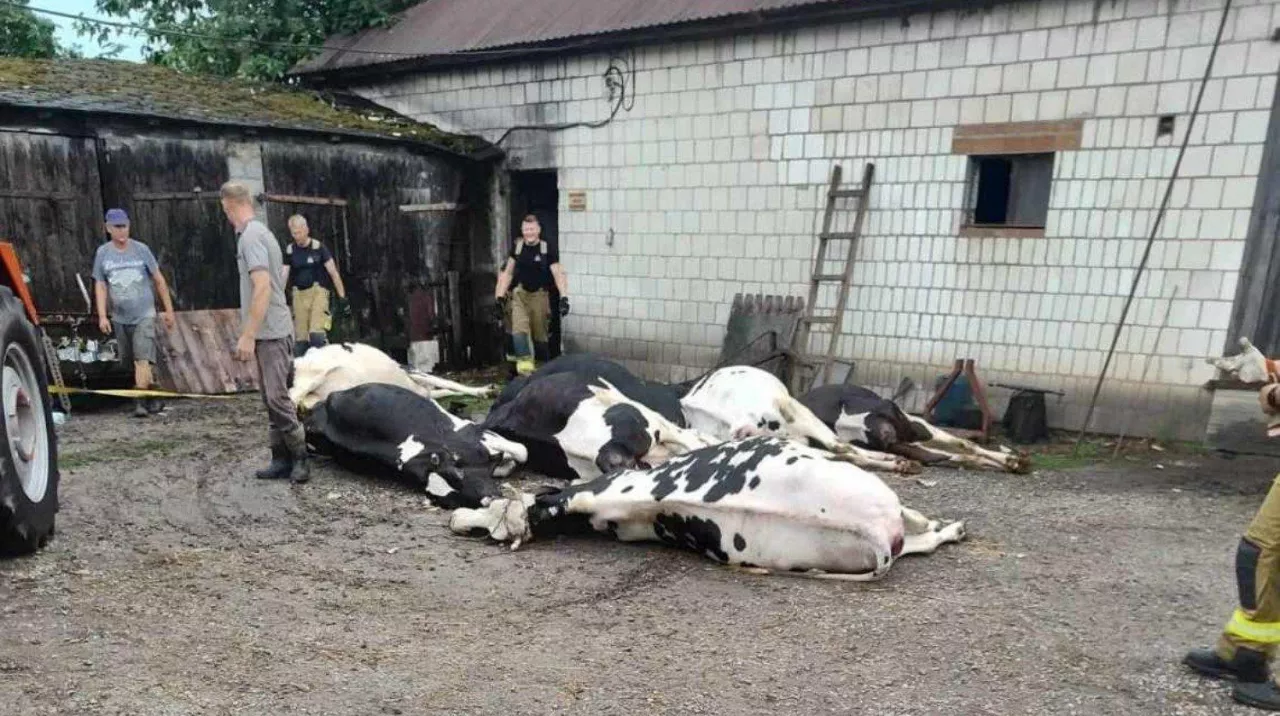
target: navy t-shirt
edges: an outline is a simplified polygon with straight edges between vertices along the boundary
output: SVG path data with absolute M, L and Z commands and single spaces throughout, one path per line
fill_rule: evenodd
M 306 247 L 300 247 L 291 240 L 285 248 L 285 262 L 290 268 L 290 283 L 298 289 L 308 289 L 317 283 L 326 288 L 332 290 L 332 282 L 324 265 L 333 258 L 329 249 L 313 238 Z
M 521 286 L 528 291 L 536 291 L 548 288 L 554 283 L 549 267 L 558 262 L 557 252 L 544 241 L 530 245 L 518 238 L 518 242 L 510 254 L 510 258 L 515 259 L 514 278 L 514 285 Z

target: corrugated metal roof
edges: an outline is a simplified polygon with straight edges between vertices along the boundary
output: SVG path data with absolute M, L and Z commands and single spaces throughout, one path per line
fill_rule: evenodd
M 494 50 L 538 43 L 760 13 L 768 13 L 821 5 L 857 5 L 859 0 L 522 0 L 427 0 L 403 12 L 396 22 L 385 28 L 373 28 L 351 36 L 330 38 L 326 45 L 345 49 L 326 51 L 298 65 L 293 71 L 299 74 L 386 63 L 410 58 L 483 50 Z

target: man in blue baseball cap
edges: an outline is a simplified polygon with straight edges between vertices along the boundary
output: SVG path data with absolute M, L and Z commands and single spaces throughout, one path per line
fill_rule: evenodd
M 124 209 L 112 208 L 105 213 L 105 228 L 111 240 L 99 246 L 95 255 L 93 273 L 100 330 L 105 334 L 114 334 L 118 342 L 122 363 L 134 365 L 134 385 L 139 390 L 150 389 L 152 381 L 152 365 L 155 361 L 155 342 L 156 294 L 160 296 L 164 309 L 163 321 L 166 328 L 172 330 L 175 321 L 173 305 L 167 283 L 152 252 L 147 245 L 130 237 L 130 220 Z M 134 403 L 134 417 L 144 418 L 161 411 L 164 407 L 160 401 L 136 399 Z

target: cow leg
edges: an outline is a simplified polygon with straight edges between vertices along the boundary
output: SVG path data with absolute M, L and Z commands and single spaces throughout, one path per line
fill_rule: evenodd
M 953 455 L 954 462 L 977 469 L 994 468 L 1016 473 L 1028 472 L 1031 463 L 1026 455 L 1010 452 L 999 452 L 985 449 L 975 443 L 950 434 L 939 428 L 915 416 L 907 416 L 916 428 L 928 437 L 918 442 L 924 447 Z
M 904 531 L 905 535 L 915 535 L 938 530 L 941 526 L 941 522 L 936 520 L 931 520 L 919 512 L 904 506 L 901 510 L 904 526 Z
M 529 514 L 529 507 L 534 503 L 534 496 L 516 492 L 518 496 L 494 499 L 487 506 L 477 509 L 461 508 L 453 511 L 449 523 L 449 529 L 456 534 L 468 535 L 477 530 L 484 530 L 494 541 L 505 542 L 510 541 L 512 550 L 517 550 L 521 543 L 532 536 Z
M 479 387 L 472 387 L 431 374 L 418 371 L 408 371 L 407 375 L 415 383 L 428 389 L 432 398 L 445 397 L 456 395 L 464 395 L 476 397 L 487 397 L 495 391 L 495 386 L 490 385 Z
M 881 580 L 888 570 L 875 571 L 857 574 L 825 572 L 821 570 L 797 571 L 776 571 L 764 568 L 754 567 L 744 567 L 740 565 L 729 565 L 729 569 L 741 573 L 758 576 L 783 576 L 812 579 L 857 582 L 869 582 Z
M 935 551 L 940 545 L 951 542 L 958 542 L 964 539 L 966 535 L 963 522 L 955 522 L 943 527 L 918 534 L 910 534 L 904 535 L 903 547 L 898 557 L 910 554 L 929 554 Z
M 914 474 L 921 472 L 921 465 L 914 461 L 885 453 L 861 448 L 845 443 L 836 443 L 831 451 L 838 457 L 864 469 L 879 470 L 904 474 Z
M 946 452 L 928 449 L 921 445 L 913 443 L 898 443 L 890 446 L 890 452 L 895 454 L 920 463 L 926 466 L 932 466 L 957 462 L 957 456 Z

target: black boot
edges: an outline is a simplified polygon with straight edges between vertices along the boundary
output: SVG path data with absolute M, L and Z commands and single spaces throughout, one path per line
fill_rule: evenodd
M 302 484 L 309 481 L 310 475 L 304 429 L 300 427 L 292 434 L 286 437 L 286 442 L 288 446 L 288 452 L 291 458 L 291 468 L 289 474 L 290 481 L 295 484 Z
M 1236 680 L 1243 683 L 1270 685 L 1271 676 L 1266 655 L 1260 652 L 1244 648 L 1237 648 L 1234 657 L 1228 661 L 1219 656 L 1214 649 L 1195 649 L 1188 653 L 1182 662 L 1205 677 Z
M 1238 682 L 1233 689 L 1233 698 L 1240 703 L 1260 709 L 1270 711 L 1280 711 L 1280 689 L 1271 679 L 1264 682 Z
M 145 403 L 143 399 L 135 399 L 132 413 L 132 417 L 137 418 L 147 418 L 150 414 L 146 407 Z
M 290 476 L 292 465 L 289 451 L 282 441 L 273 438 L 271 446 L 271 461 L 268 466 L 255 472 L 255 478 L 266 480 L 282 479 Z

